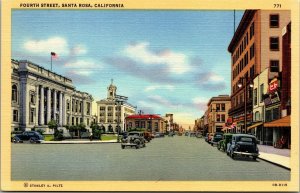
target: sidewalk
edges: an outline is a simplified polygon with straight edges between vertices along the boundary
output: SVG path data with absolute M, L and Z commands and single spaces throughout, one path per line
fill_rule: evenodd
M 279 149 L 275 148 L 272 146 L 262 145 L 258 145 L 259 151 L 260 154 L 258 158 L 282 167 L 290 170 L 290 149 Z
M 91 144 L 108 143 L 115 143 L 118 141 L 116 140 L 108 140 L 104 141 L 96 140 L 92 140 L 92 141 L 85 139 L 80 140 L 80 139 L 77 140 L 75 139 L 71 140 L 67 140 L 57 141 L 44 141 L 40 143 L 43 144 Z

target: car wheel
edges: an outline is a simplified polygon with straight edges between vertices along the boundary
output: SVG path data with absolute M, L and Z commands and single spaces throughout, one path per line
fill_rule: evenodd
M 30 143 L 35 143 L 35 140 L 32 138 L 30 138 L 29 142 L 30 140 Z
M 234 159 L 235 157 L 234 153 L 231 151 L 230 154 L 231 158 Z
M 252 158 L 255 162 L 257 158 L 258 157 L 254 156 Z
M 121 148 L 124 149 L 125 147 L 125 145 L 121 145 Z
M 135 149 L 139 149 L 139 145 L 134 146 L 137 148 Z
M 14 143 L 18 143 L 20 140 L 19 139 L 14 137 L 12 141 Z

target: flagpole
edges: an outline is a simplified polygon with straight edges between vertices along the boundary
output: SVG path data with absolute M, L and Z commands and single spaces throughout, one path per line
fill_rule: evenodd
M 51 60 L 51 72 L 52 70 L 52 54 L 50 54 Z

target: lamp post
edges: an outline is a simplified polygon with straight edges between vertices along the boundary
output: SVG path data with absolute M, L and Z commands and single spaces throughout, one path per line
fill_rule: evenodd
M 247 131 L 247 93 L 248 87 L 247 89 L 248 83 L 250 88 L 254 87 L 252 82 L 251 83 L 248 77 L 241 77 L 239 81 L 238 86 L 240 89 L 243 85 L 242 81 L 243 83 L 244 81 L 244 128 L 240 131 L 243 133 L 246 133 Z M 249 97 L 250 99 L 250 96 Z M 243 131 L 244 129 L 244 132 Z
M 117 134 L 118 134 L 117 138 L 117 142 L 120 142 L 119 136 L 120 134 L 120 123 L 121 109 L 121 105 L 128 100 L 128 97 L 123 96 L 119 95 L 116 95 L 115 100 L 115 104 L 117 105 L 118 109 L 119 113 L 118 111 L 117 126 Z

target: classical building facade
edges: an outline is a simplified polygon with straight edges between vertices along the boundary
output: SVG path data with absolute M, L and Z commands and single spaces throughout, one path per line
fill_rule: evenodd
M 222 130 L 228 118 L 228 111 L 231 107 L 230 95 L 220 95 L 216 97 L 212 97 L 209 101 L 207 105 L 208 109 L 208 131 L 209 133 L 222 132 Z
M 21 130 L 44 129 L 47 133 L 51 133 L 54 131 L 49 129 L 47 124 L 52 120 L 56 121 L 59 127 L 63 127 L 67 125 L 75 125 L 83 122 L 88 128 L 92 120 L 92 103 L 93 99 L 90 94 L 83 92 L 77 91 L 74 86 L 71 79 L 65 77 L 48 70 L 38 65 L 26 60 L 11 60 L 11 85 L 12 91 L 11 95 L 12 119 L 11 130 Z
M 252 114 L 253 98 L 253 91 L 252 87 L 254 78 L 267 68 L 268 68 L 268 81 L 278 76 L 282 69 L 283 62 L 282 61 L 282 28 L 288 25 L 290 21 L 290 11 L 272 10 L 269 11 L 265 10 L 246 10 L 232 39 L 229 45 L 228 50 L 231 54 L 231 108 L 228 115 L 232 118 L 232 124 L 235 124 L 239 132 L 246 133 L 248 128 L 251 124 L 253 118 Z
M 120 99 L 118 94 L 117 96 L 117 87 L 113 84 L 113 80 L 107 89 L 107 97 L 108 98 L 97 101 L 97 122 L 105 131 L 106 132 L 118 132 L 118 125 L 120 129 L 120 132 L 126 130 L 125 119 L 126 117 L 130 115 L 135 114 L 136 108 L 136 107 L 128 103 L 124 100 L 121 98 L 128 98 L 122 96 Z

